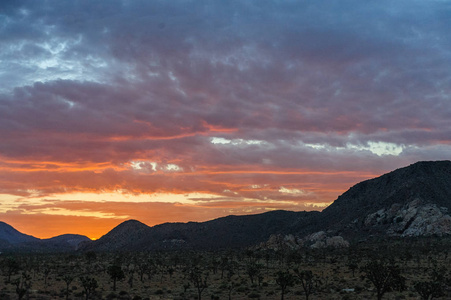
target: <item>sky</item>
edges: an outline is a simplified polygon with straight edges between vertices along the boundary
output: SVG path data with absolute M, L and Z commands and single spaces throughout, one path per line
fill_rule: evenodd
M 451 151 L 451 1 L 445 0 L 339 0 L 309 1 L 305 0 L 155 1 L 109 0 L 43 1 L 3 0 L 0 5 L 0 219 L 22 232 L 44 239 L 66 233 L 80 233 L 95 240 L 125 220 L 136 219 L 150 226 L 167 222 L 205 221 L 224 216 L 260 213 L 279 209 L 299 211 L 321 210 L 356 183 L 422 160 L 449 160 Z

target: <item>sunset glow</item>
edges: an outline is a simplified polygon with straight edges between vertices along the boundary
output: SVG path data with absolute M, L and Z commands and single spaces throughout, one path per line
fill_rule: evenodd
M 22 232 L 44 239 L 66 233 L 79 233 L 97 239 L 125 220 L 136 219 L 150 226 L 166 222 L 205 221 L 224 216 L 260 213 L 272 210 L 321 210 L 354 184 L 421 160 L 451 159 L 451 6 L 445 1 L 273 1 L 232 1 L 218 2 L 190 1 L 20 1 L 2 3 L 0 12 L 0 219 Z

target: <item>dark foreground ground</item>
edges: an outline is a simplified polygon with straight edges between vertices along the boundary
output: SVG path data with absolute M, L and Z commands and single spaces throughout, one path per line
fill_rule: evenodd
M 271 249 L 207 252 L 183 251 L 179 252 L 114 253 L 40 254 L 0 254 L 0 299 L 199 299 L 282 299 L 300 299 L 333 299 L 377 299 L 378 295 L 385 299 L 421 299 L 420 292 L 427 299 L 428 293 L 438 299 L 451 299 L 451 269 L 448 254 L 451 244 L 450 239 L 429 238 L 412 240 L 373 241 L 351 246 L 345 249 Z

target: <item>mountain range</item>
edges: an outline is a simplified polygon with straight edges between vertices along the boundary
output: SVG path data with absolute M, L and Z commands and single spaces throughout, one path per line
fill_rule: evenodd
M 66 234 L 47 239 L 40 239 L 20 232 L 8 224 L 0 221 L 0 251 L 15 252 L 64 252 L 77 250 L 81 242 L 92 241 L 87 237 L 82 235 L 72 234 Z
M 41 252 L 46 251 L 130 251 L 176 249 L 216 249 L 249 247 L 266 241 L 273 235 L 291 235 L 301 238 L 320 232 L 328 236 L 340 236 L 352 242 L 374 236 L 388 237 L 443 236 L 451 235 L 451 161 L 429 161 L 416 163 L 355 185 L 336 199 L 332 204 L 321 212 L 313 211 L 309 212 L 273 211 L 255 215 L 229 216 L 205 222 L 167 223 L 150 227 L 136 220 L 125 221 L 96 241 L 92 241 L 85 236 L 75 235 L 66 235 L 44 240 L 20 233 L 8 224 L 0 222 L 0 251 L 17 250 Z

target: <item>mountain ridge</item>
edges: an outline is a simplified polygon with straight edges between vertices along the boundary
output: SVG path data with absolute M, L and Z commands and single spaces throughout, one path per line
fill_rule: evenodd
M 4 240 L 3 241 L 11 244 L 15 244 L 25 242 L 30 242 L 37 241 L 40 239 L 33 237 L 33 236 L 22 233 L 10 225 L 4 222 L 0 221 L 0 240 Z
M 65 234 L 46 239 L 40 239 L 30 235 L 25 234 L 19 231 L 12 226 L 4 222 L 0 221 L 0 251 L 19 252 L 64 252 L 78 250 L 80 243 L 91 241 L 89 238 L 83 235 L 75 234 Z
M 334 230 L 349 236 L 350 232 L 362 229 L 370 234 L 374 234 L 385 226 L 381 226 L 375 231 L 370 228 L 364 228 L 365 218 L 374 213 L 381 210 L 398 209 L 408 206 L 416 201 L 416 205 L 423 206 L 429 204 L 434 204 L 438 207 L 443 207 L 451 212 L 451 161 L 421 161 L 385 174 L 375 178 L 366 180 L 356 184 L 347 191 L 341 195 L 330 205 L 322 211 L 322 216 L 324 220 L 323 229 Z M 387 222 L 390 220 L 383 220 Z
M 259 214 L 238 216 L 231 215 L 204 222 L 170 223 L 159 224 L 151 227 L 137 220 L 127 220 L 117 226 L 96 241 L 92 241 L 80 238 L 71 245 L 83 251 L 129 251 L 187 249 L 210 249 L 248 247 L 266 241 L 273 235 L 292 235 L 303 237 L 320 232 L 319 236 L 341 236 L 351 240 L 360 240 L 369 236 L 396 236 L 401 237 L 431 235 L 442 236 L 451 234 L 451 217 L 448 212 L 451 211 L 451 160 L 429 161 L 418 162 L 382 175 L 356 184 L 341 195 L 329 206 L 322 211 L 298 212 L 278 210 Z M 0 235 L 0 251 L 6 242 L 10 248 L 10 243 Z M 33 240 L 19 245 L 30 245 L 37 242 Z M 0 225 L 0 233 L 5 232 Z M 19 237 L 25 238 L 21 232 Z

